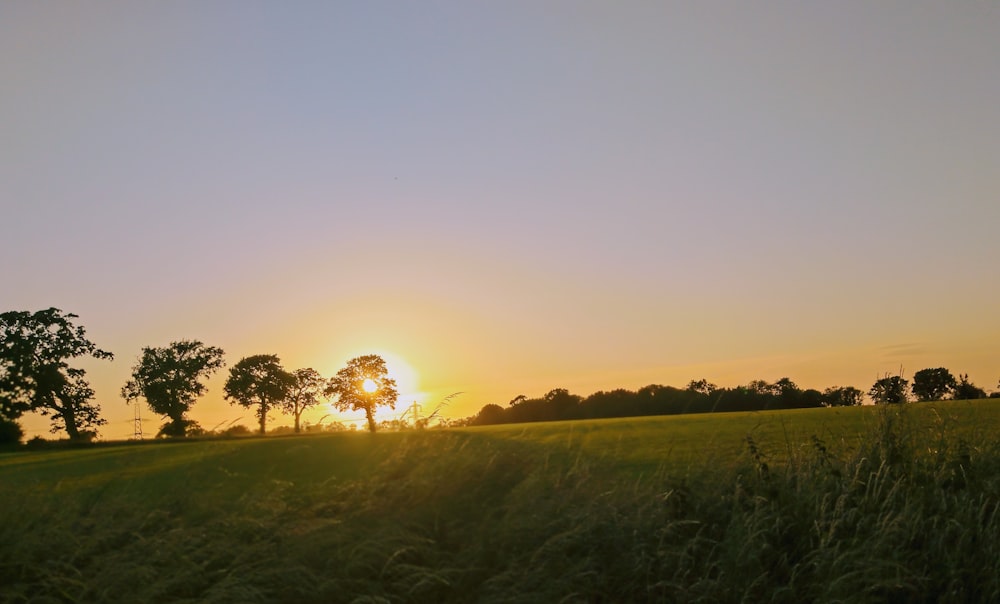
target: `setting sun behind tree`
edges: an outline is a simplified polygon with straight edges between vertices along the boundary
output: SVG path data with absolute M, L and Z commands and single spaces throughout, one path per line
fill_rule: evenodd
M 325 392 L 326 396 L 337 396 L 335 406 L 342 411 L 347 410 L 364 410 L 370 433 L 376 432 L 375 409 L 381 406 L 387 406 L 394 409 L 398 395 L 396 381 L 389 377 L 384 359 L 375 353 L 351 359 L 331 380 Z

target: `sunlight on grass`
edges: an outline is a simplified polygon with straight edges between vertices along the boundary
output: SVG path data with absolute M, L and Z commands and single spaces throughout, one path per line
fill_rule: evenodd
M 468 429 L 141 444 L 0 455 L 0 504 L 6 515 L 0 530 L 0 578 L 5 600 L 134 601 L 416 601 L 420 602 L 605 600 L 612 601 L 762 600 L 781 592 L 798 601 L 925 599 L 941 601 L 993 600 L 1000 595 L 1000 455 L 994 438 L 1000 407 L 984 402 L 881 408 L 742 413 L 498 426 Z

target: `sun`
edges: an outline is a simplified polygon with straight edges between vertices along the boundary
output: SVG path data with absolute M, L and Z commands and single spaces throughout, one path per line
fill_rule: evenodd
M 349 354 L 339 355 L 337 361 L 330 364 L 329 374 L 335 374 L 335 368 L 344 365 L 340 358 L 351 358 L 367 354 L 377 354 L 385 360 L 387 372 L 386 377 L 395 381 L 398 395 L 395 407 L 381 406 L 375 410 L 376 421 L 389 421 L 398 419 L 415 405 L 425 405 L 430 395 L 421 390 L 419 375 L 415 368 L 400 355 L 376 347 L 351 351 Z M 331 400 L 322 409 L 318 408 L 313 415 L 323 418 L 326 414 L 331 415 L 332 421 L 340 421 L 348 425 L 363 427 L 364 417 L 352 412 L 344 411 L 338 408 L 335 401 Z M 374 397 L 379 390 L 379 381 L 368 378 L 358 384 L 360 392 Z

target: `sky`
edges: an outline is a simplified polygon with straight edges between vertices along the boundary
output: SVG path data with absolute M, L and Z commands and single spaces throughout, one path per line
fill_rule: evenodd
M 471 416 L 484 405 L 564 387 L 577 394 L 705 378 L 724 387 L 787 376 L 806 389 L 848 384 L 865 390 L 880 376 L 943 366 L 992 391 L 1000 377 L 1000 236 L 1000 4 L 992 2 L 606 2 L 545 0 L 500 2 L 4 2 L 0 17 L 0 311 L 57 308 L 77 314 L 89 337 L 116 360 L 84 362 L 105 418 L 104 439 L 132 436 L 132 410 L 118 394 L 143 348 L 193 338 L 224 349 L 229 367 L 245 356 L 276 353 L 288 369 L 310 366 L 329 376 L 360 354 L 383 354 L 400 385 L 400 410 L 416 400 L 429 410 L 453 392 L 444 416 Z M 230 420 L 254 426 L 252 413 L 222 400 L 226 369 L 214 376 L 190 415 L 207 429 Z M 47 419 L 25 416 L 28 434 L 47 433 Z

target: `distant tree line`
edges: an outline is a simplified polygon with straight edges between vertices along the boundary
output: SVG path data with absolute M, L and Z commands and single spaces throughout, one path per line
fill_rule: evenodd
M 820 390 L 799 388 L 791 379 L 784 377 L 772 383 L 760 379 L 732 388 L 721 388 L 703 379 L 691 382 L 684 388 L 659 385 L 649 385 L 634 391 L 623 389 L 597 392 L 583 398 L 564 389 L 553 389 L 540 398 L 528 398 L 521 394 L 505 405 L 487 404 L 476 415 L 466 419 L 467 425 L 485 425 L 511 423 L 720 412 L 851 406 L 862 405 L 865 392 L 851 386 L 836 386 Z M 945 368 L 919 370 L 914 376 L 913 386 L 901 376 L 887 376 L 876 381 L 867 393 L 875 404 L 905 403 L 911 400 L 911 391 L 916 400 L 969 399 L 985 398 L 987 393 L 969 382 L 967 374 L 955 379 Z M 994 392 L 990 397 L 1000 397 L 1000 392 Z
M 565 389 L 554 389 L 540 398 L 516 397 L 505 406 L 494 404 L 486 405 L 469 421 L 470 425 L 585 419 L 720 412 L 823 407 L 861 404 L 864 394 L 854 387 L 834 387 L 822 392 L 811 389 L 801 389 L 787 377 L 772 383 L 757 379 L 746 385 L 729 388 L 721 388 L 705 380 L 692 381 L 684 388 L 659 385 L 649 385 L 635 391 L 624 389 L 597 392 L 585 397 L 572 394 Z
M 969 381 L 968 374 L 960 374 L 958 379 L 945 367 L 923 369 L 914 373 L 912 386 L 902 375 L 884 377 L 876 381 L 869 391 L 869 395 L 874 403 L 905 403 L 912 400 L 927 401 L 951 399 L 956 400 L 975 400 L 987 397 L 987 392 Z M 989 394 L 990 398 L 1000 398 L 1000 391 Z

